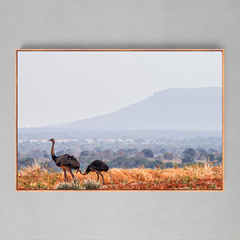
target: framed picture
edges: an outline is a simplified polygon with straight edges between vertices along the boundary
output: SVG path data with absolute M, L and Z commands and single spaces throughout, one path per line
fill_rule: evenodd
M 41 50 L 16 50 L 16 191 L 87 191 L 91 190 L 102 191 L 224 191 L 224 49 L 146 50 L 117 49 L 111 50 Z

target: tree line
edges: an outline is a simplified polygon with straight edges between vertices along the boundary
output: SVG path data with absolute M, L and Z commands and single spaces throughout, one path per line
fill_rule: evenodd
M 172 168 L 176 164 L 181 167 L 185 164 L 192 164 L 198 162 L 203 162 L 207 160 L 212 161 L 216 161 L 216 164 L 221 164 L 222 160 L 222 153 L 213 148 L 206 150 L 203 148 L 199 148 L 195 149 L 191 148 L 186 148 L 182 151 L 174 151 L 176 152 L 167 151 L 167 149 L 163 148 L 159 150 L 159 154 L 154 154 L 153 149 L 145 148 L 139 151 L 137 148 L 130 148 L 128 149 L 120 149 L 117 151 L 113 151 L 109 149 L 101 150 L 86 150 L 80 151 L 79 155 L 75 155 L 78 159 L 80 161 L 82 170 L 86 168 L 89 163 L 96 159 L 104 160 L 112 168 L 133 168 L 143 166 L 146 168 L 153 168 L 158 165 L 164 162 L 165 168 Z M 18 168 L 25 166 L 30 165 L 36 162 L 40 163 L 42 166 L 51 168 L 57 171 L 59 170 L 55 165 L 51 158 L 50 154 L 45 150 L 42 151 L 38 149 L 29 151 L 28 154 L 22 154 L 18 151 Z M 65 150 L 67 151 L 61 150 L 57 151 L 56 153 L 57 157 L 66 153 L 76 154 L 69 149 Z

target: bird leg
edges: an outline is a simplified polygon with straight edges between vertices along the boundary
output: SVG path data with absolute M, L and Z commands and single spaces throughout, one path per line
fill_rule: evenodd
M 63 169 L 64 173 L 65 181 L 64 179 L 65 183 L 67 181 L 66 170 L 67 169 Z
M 103 181 L 103 185 L 105 185 L 103 175 L 102 176 L 101 172 L 99 172 L 101 176 Z
M 72 169 L 68 167 L 66 169 L 71 175 L 74 181 L 74 176 L 72 172 Z
M 97 182 L 99 179 L 99 172 L 96 171 L 97 177 Z

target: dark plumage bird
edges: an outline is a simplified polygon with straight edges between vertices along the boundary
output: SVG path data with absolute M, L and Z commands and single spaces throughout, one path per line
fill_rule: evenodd
M 100 173 L 103 171 L 107 172 L 109 168 L 107 164 L 101 160 L 94 160 L 87 168 L 83 174 L 82 172 L 82 175 L 86 175 L 90 172 L 96 172 L 98 178 L 97 179 L 98 182 L 99 178 L 99 174 L 101 175 L 103 182 L 104 185 L 104 179 L 102 174 Z
M 73 179 L 74 179 L 74 174 L 73 176 L 72 169 L 78 170 L 76 171 L 79 172 L 82 174 L 80 167 L 80 163 L 79 162 L 75 156 L 69 154 L 65 154 L 61 156 L 56 156 L 54 152 L 54 148 L 55 140 L 53 139 L 51 139 L 47 141 L 51 141 L 52 143 L 51 153 L 53 161 L 55 162 L 58 167 L 61 167 L 64 172 L 65 182 L 67 179 L 66 175 L 66 171 L 67 171 L 71 174 Z

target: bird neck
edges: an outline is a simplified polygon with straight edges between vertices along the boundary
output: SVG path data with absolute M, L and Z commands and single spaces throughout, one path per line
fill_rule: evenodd
M 85 170 L 83 174 L 82 172 L 82 175 L 86 175 L 90 172 L 89 165 L 86 170 Z
M 56 157 L 55 153 L 54 152 L 54 146 L 55 142 L 52 142 L 51 155 L 53 160 L 55 161 Z

